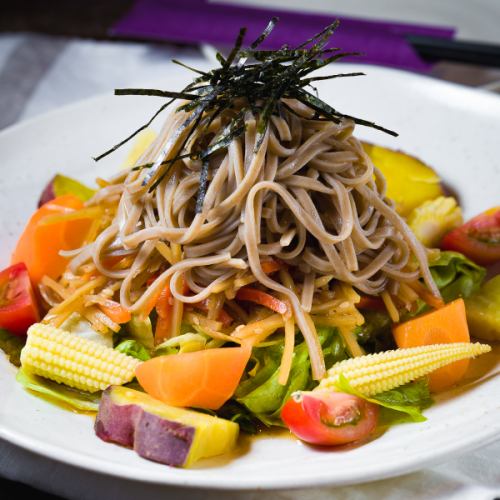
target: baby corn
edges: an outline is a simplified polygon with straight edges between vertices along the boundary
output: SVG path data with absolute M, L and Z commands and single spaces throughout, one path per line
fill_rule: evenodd
M 29 372 L 84 391 L 93 392 L 103 390 L 111 385 L 121 385 L 132 380 L 134 376 L 136 367 L 140 364 L 139 360 L 92 341 L 67 332 L 61 329 L 48 325 L 38 323 L 31 326 L 28 331 L 27 342 L 21 353 L 21 362 L 23 369 Z
M 483 354 L 492 350 L 489 345 L 477 343 L 448 343 L 393 350 L 354 358 L 337 363 L 332 367 L 316 389 L 336 389 L 341 374 L 347 379 L 351 387 L 367 397 L 396 388 L 430 373 L 435 370 L 453 362 Z

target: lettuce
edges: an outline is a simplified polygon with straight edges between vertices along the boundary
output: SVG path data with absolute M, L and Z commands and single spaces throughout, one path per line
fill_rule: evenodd
M 4 351 L 6 355 L 8 360 L 15 366 L 19 367 L 21 365 L 20 361 L 20 357 L 21 351 L 24 346 L 24 339 L 18 336 L 11 333 L 7 330 L 0 328 L 0 350 Z
M 149 351 L 139 342 L 130 338 L 119 343 L 114 349 L 122 353 L 138 359 L 142 361 L 148 361 L 151 357 Z
M 486 270 L 482 267 L 476 264 L 458 252 L 447 251 L 443 251 L 437 260 L 430 263 L 430 270 L 436 284 L 440 290 L 445 302 L 449 302 L 460 297 L 467 297 L 478 290 L 486 274 Z
M 306 343 L 302 342 L 295 347 L 290 375 L 287 385 L 281 385 L 278 381 L 280 364 L 285 342 L 281 341 L 275 344 L 264 347 L 258 347 L 254 349 L 252 359 L 255 367 L 249 372 L 254 374 L 245 378 L 239 385 L 235 394 L 235 399 L 262 422 L 266 425 L 283 425 L 280 416 L 281 409 L 292 393 L 301 390 L 310 390 L 315 384 L 311 375 L 309 355 Z M 324 354 L 326 366 L 330 366 L 339 361 L 348 357 L 343 341 L 335 328 L 318 328 L 318 335 Z
M 337 384 L 338 388 L 344 392 L 358 396 L 366 400 L 379 405 L 381 409 L 379 417 L 379 425 L 384 426 L 393 425 L 402 423 L 421 422 L 427 419 L 422 413 L 423 410 L 431 406 L 432 402 L 428 385 L 427 379 L 424 378 L 414 381 L 392 390 L 380 393 L 370 398 L 364 396 L 354 389 L 343 375 L 341 375 Z
M 154 347 L 154 339 L 153 328 L 152 323 L 149 317 L 141 318 L 136 315 L 132 315 L 131 319 L 126 325 L 126 329 L 128 333 L 127 337 L 137 341 L 144 345 L 147 349 L 152 350 Z
M 54 401 L 67 405 L 75 410 L 96 412 L 98 410 L 100 398 L 100 393 L 90 393 L 78 390 L 43 378 L 27 372 L 20 368 L 17 373 L 16 380 L 27 389 L 35 392 L 39 395 L 43 396 L 52 402 Z

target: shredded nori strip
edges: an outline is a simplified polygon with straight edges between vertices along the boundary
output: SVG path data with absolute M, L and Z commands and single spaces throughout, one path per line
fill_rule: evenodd
M 244 116 L 249 109 L 258 116 L 255 152 L 259 149 L 265 136 L 272 114 L 280 114 L 282 107 L 292 111 L 281 99 L 287 98 L 296 99 L 316 112 L 311 120 L 339 122 L 343 119 L 350 119 L 357 124 L 373 128 L 394 136 L 399 134 L 375 123 L 340 112 L 304 88 L 316 90 L 311 84 L 316 81 L 364 75 L 359 72 L 334 74 L 325 76 L 309 77 L 310 73 L 345 57 L 360 54 L 352 52 L 343 52 L 338 48 L 325 48 L 340 22 L 334 22 L 312 37 L 293 49 L 286 45 L 277 50 L 258 50 L 259 45 L 270 35 L 279 20 L 273 17 L 265 29 L 248 48 L 242 48 L 247 28 L 240 29 L 232 49 L 226 58 L 217 52 L 217 59 L 221 66 L 206 72 L 188 66 L 178 61 L 173 61 L 200 75 L 179 92 L 153 89 L 115 89 L 115 95 L 140 95 L 162 97 L 169 99 L 148 122 L 112 148 L 95 158 L 97 162 L 120 147 L 150 125 L 157 116 L 177 99 L 187 100 L 176 110 L 191 113 L 181 126 L 179 132 L 190 129 L 174 157 L 166 161 L 160 158 L 156 162 L 134 167 L 138 169 L 149 168 L 148 173 L 142 182 L 152 190 L 157 186 L 176 162 L 186 157 L 203 162 L 200 174 L 200 184 L 196 204 L 196 213 L 201 211 L 209 177 L 209 157 L 227 148 L 233 139 L 245 133 Z M 199 126 L 204 126 L 204 133 L 208 132 L 209 125 L 224 111 L 232 107 L 236 99 L 245 103 L 215 140 L 203 141 L 204 134 L 200 135 L 200 142 L 209 142 L 204 150 L 186 153 L 184 149 L 194 130 Z

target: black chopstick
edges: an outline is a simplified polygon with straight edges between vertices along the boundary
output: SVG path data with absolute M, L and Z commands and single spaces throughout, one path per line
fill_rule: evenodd
M 500 67 L 500 45 L 491 44 L 441 38 L 428 36 L 410 35 L 407 39 L 419 54 L 423 58 L 430 61 L 444 60 L 470 64 L 494 67 Z

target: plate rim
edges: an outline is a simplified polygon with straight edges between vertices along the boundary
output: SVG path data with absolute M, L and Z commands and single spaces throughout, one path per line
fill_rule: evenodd
M 346 472 L 339 478 L 331 477 L 326 470 L 321 469 L 311 478 L 300 476 L 292 483 L 289 478 L 278 477 L 267 481 L 263 487 L 259 479 L 232 479 L 229 474 L 224 483 L 220 483 L 220 477 L 207 475 L 199 478 L 187 477 L 183 478 L 181 473 L 161 478 L 156 471 L 141 470 L 141 478 L 130 477 L 130 465 L 107 461 L 101 458 L 87 456 L 61 447 L 7 428 L 0 421 L 0 438 L 31 452 L 78 468 L 125 479 L 152 484 L 170 485 L 187 488 L 196 487 L 219 490 L 245 491 L 259 489 L 265 490 L 294 489 L 309 487 L 321 487 L 332 485 L 341 486 L 364 483 L 402 475 L 422 469 L 424 461 L 426 467 L 441 462 L 456 453 L 463 454 L 500 439 L 500 429 L 482 428 L 479 438 L 475 435 L 449 443 L 449 445 L 438 450 L 430 450 L 419 454 L 418 459 L 410 458 L 387 470 L 378 470 L 373 465 L 367 474 L 365 467 L 362 471 Z M 500 105 L 500 95 L 484 89 L 473 88 L 457 83 L 440 80 L 428 75 L 417 74 L 392 68 L 387 68 L 361 63 L 339 63 L 337 66 L 366 68 L 375 78 L 378 74 L 395 75 L 403 80 L 410 80 L 423 84 L 430 84 L 443 90 L 453 89 L 465 95 L 469 95 L 492 102 L 496 105 Z M 49 120 L 79 108 L 93 105 L 111 98 L 110 93 L 100 93 L 34 116 L 0 130 L 0 138 L 18 133 L 40 121 Z

